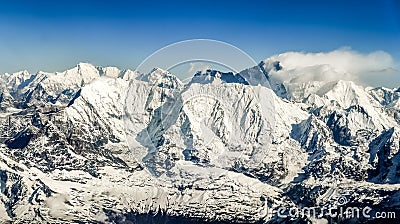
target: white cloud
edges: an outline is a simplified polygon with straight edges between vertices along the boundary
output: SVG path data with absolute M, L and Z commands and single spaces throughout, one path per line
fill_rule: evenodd
M 195 63 L 189 63 L 189 66 L 188 73 L 190 73 L 194 72 L 195 67 Z
M 366 54 L 362 54 L 347 48 L 324 53 L 315 53 L 289 52 L 274 56 L 265 61 L 280 61 L 281 66 L 285 69 L 272 75 L 276 78 L 286 81 L 293 82 L 302 82 L 316 80 L 316 81 L 347 80 L 358 80 L 362 82 L 367 82 L 371 75 L 388 77 L 388 75 L 396 73 L 396 70 L 391 69 L 396 66 L 391 55 L 383 51 L 377 51 Z M 387 70 L 395 71 L 389 74 Z

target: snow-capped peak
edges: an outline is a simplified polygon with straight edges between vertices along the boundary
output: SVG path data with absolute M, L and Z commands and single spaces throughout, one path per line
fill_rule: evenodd
M 7 73 L 1 76 L 9 88 L 13 86 L 18 86 L 22 84 L 27 82 L 31 77 L 31 75 L 27 70 L 23 70 L 23 71 L 16 72 L 11 74 Z
M 158 86 L 160 87 L 173 89 L 182 87 L 183 83 L 174 75 L 168 71 L 164 70 L 160 68 L 154 68 L 147 74 L 140 77 L 141 80 L 147 81 L 152 85 Z
M 68 78 L 72 79 L 80 78 L 86 83 L 87 83 L 91 81 L 100 76 L 99 70 L 93 65 L 88 63 L 79 63 L 77 66 L 71 69 L 70 69 L 63 73 L 59 73 L 56 75 L 60 75 L 65 77 L 68 76 L 73 76 Z
M 212 83 L 216 84 L 225 83 L 236 83 L 240 84 L 249 85 L 249 83 L 239 74 L 235 74 L 232 72 L 222 72 L 208 69 L 205 72 L 199 71 L 193 76 L 189 84 L 196 83 L 205 84 Z
M 101 76 L 105 76 L 115 78 L 121 77 L 121 70 L 116 67 L 102 67 L 98 66 L 96 67 L 99 72 Z

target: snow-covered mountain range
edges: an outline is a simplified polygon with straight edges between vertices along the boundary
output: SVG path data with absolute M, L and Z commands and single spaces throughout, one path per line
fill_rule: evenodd
M 341 80 L 346 74 L 326 65 L 288 70 L 278 61 L 268 58 L 255 67 L 236 74 L 208 70 L 194 74 L 190 82 L 184 83 L 167 71 L 157 68 L 148 73 L 126 70 L 122 71 L 114 67 L 97 67 L 83 62 L 66 72 L 30 74 L 26 71 L 0 75 L 0 222 L 33 223 L 79 222 L 84 223 L 217 223 L 344 222 L 350 219 L 323 214 L 319 217 L 282 217 L 275 212 L 281 208 L 294 208 L 336 206 L 371 207 L 371 217 L 359 217 L 351 221 L 372 221 L 376 212 L 393 211 L 400 215 L 400 89 L 362 87 L 355 82 Z M 305 80 L 303 76 L 316 77 L 323 74 L 334 78 Z M 280 78 L 289 75 L 290 79 Z

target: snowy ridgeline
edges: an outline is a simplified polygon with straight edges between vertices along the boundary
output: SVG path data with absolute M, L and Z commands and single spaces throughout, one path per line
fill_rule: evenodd
M 25 72 L 0 75 L 0 221 L 33 222 L 121 222 L 127 220 L 146 223 L 150 220 L 170 220 L 180 222 L 200 223 L 213 221 L 238 222 L 280 222 L 285 220 L 272 212 L 278 208 L 336 206 L 344 195 L 352 206 L 368 206 L 377 211 L 383 207 L 389 210 L 400 210 L 400 156 L 399 151 L 400 137 L 400 93 L 395 89 L 362 87 L 351 81 L 335 80 L 302 80 L 298 74 L 329 74 L 333 77 L 342 77 L 337 71 L 323 65 L 311 68 L 288 70 L 277 61 L 267 59 L 257 67 L 246 70 L 238 74 L 209 71 L 195 74 L 186 85 L 169 72 L 157 68 L 147 74 L 110 67 L 103 68 L 83 63 L 72 69 L 59 73 L 40 72 L 33 75 Z M 311 217 L 296 218 L 298 222 L 307 220 L 315 222 L 332 219 L 324 215 L 317 220 Z M 290 79 L 280 78 L 288 74 L 294 77 Z

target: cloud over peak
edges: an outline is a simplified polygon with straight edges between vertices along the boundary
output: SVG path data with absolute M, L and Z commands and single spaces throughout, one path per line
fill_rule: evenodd
M 324 81 L 343 80 L 349 80 L 358 81 L 372 85 L 376 85 L 369 82 L 378 76 L 386 76 L 384 78 L 390 78 L 388 75 L 398 74 L 398 71 L 394 69 L 396 65 L 391 55 L 383 51 L 377 51 L 366 54 L 360 53 L 349 48 L 343 48 L 329 52 L 312 53 L 296 52 L 289 52 L 273 56 L 265 60 L 266 63 L 273 61 L 279 61 L 283 68 L 281 71 L 273 72 L 271 75 L 280 80 L 288 82 Z

